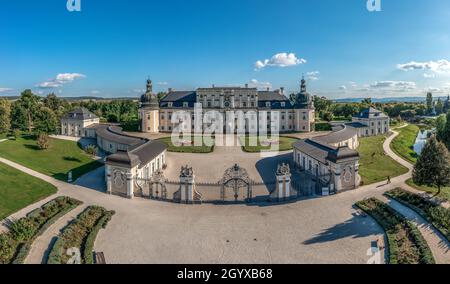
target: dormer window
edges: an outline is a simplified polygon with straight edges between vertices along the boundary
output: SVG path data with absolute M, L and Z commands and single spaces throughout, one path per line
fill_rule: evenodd
M 183 105 L 184 108 L 186 108 L 190 105 L 189 104 L 188 102 L 184 102 Z
M 271 107 L 271 103 L 270 102 L 266 102 L 266 107 L 269 108 Z
M 286 105 L 286 103 L 285 102 L 281 102 L 281 107 L 285 107 Z
M 173 103 L 172 102 L 168 102 L 168 106 L 169 108 L 173 107 Z

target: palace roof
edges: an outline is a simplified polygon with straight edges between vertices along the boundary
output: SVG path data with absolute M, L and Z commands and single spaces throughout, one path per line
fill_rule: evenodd
M 387 118 L 388 116 L 381 111 L 371 107 L 368 108 L 363 110 L 359 115 L 355 116 L 357 118 L 363 118 L 367 119 L 372 118 Z
M 97 116 L 85 108 L 78 108 L 74 110 L 69 112 L 64 116 L 63 115 L 63 119 L 71 119 L 80 120 L 95 119 L 99 117 Z

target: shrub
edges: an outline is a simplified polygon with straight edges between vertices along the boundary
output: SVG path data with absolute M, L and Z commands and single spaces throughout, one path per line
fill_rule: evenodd
M 1 264 L 9 263 L 10 258 L 11 259 L 14 252 L 14 247 L 13 241 L 10 236 L 9 234 L 0 234 L 0 264 Z
M 50 139 L 48 135 L 49 134 L 44 133 L 40 133 L 38 136 L 37 140 L 37 144 L 39 148 L 39 149 L 44 150 L 49 148 L 50 144 Z
M 26 218 L 22 218 L 10 224 L 10 232 L 14 240 L 18 242 L 25 242 L 31 239 L 35 233 L 37 229 L 36 226 L 30 219 Z
M 94 145 L 88 145 L 85 149 L 85 151 L 88 155 L 93 156 L 97 156 L 98 152 L 98 148 Z

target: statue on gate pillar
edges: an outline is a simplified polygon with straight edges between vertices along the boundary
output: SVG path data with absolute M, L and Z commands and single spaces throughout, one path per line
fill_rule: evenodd
M 180 187 L 178 191 L 174 193 L 174 200 L 183 203 L 190 204 L 197 203 L 201 202 L 201 196 L 195 189 L 195 176 L 192 167 L 186 166 L 182 166 L 180 173 Z
M 281 163 L 283 164 L 279 164 L 276 173 L 276 187 L 275 191 L 271 193 L 271 198 L 277 200 L 277 201 L 290 199 L 291 195 L 291 173 L 289 164 Z

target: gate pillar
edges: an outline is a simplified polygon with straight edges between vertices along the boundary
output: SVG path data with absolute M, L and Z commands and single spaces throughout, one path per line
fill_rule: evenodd
M 284 164 L 278 165 L 278 166 L 276 174 L 276 187 L 275 191 L 271 193 L 271 199 L 274 199 L 278 201 L 282 200 L 286 200 L 290 198 L 291 196 L 291 174 L 289 164 L 286 164 L 282 163 Z

